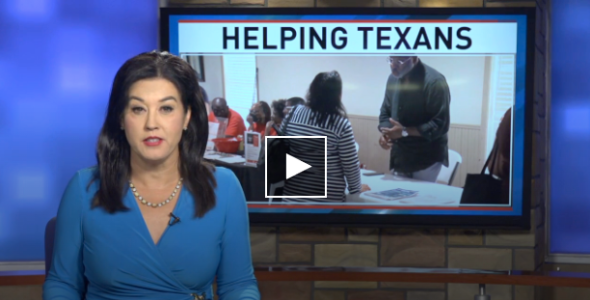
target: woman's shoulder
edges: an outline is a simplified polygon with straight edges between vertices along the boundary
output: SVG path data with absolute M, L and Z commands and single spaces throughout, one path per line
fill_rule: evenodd
M 88 168 L 81 169 L 74 173 L 71 177 L 66 187 L 61 200 L 61 205 L 67 207 L 80 207 L 79 205 L 83 203 L 91 203 L 88 201 L 83 201 L 92 198 L 98 186 L 93 180 L 97 171 L 97 167 L 90 167 Z M 82 207 L 88 208 L 83 205 Z
M 237 177 L 231 169 L 224 167 L 216 167 L 214 174 L 216 181 L 217 185 L 216 190 L 216 194 L 218 201 L 229 202 L 235 201 L 237 199 L 242 199 L 243 195 L 243 191 L 240 183 Z
M 290 118 L 302 120 L 301 119 L 301 118 L 305 119 L 310 117 L 312 112 L 311 108 L 310 108 L 305 105 L 301 105 L 301 104 L 292 108 L 293 109 L 289 113 L 293 116 Z M 289 118 L 289 116 L 286 116 L 285 119 Z
M 336 115 L 335 118 L 336 118 L 336 122 L 344 126 L 351 126 L 351 123 L 348 117 L 349 116 L 343 115 Z
M 307 106 L 302 104 L 296 105 L 298 106 L 293 107 L 292 111 L 295 113 L 302 113 L 307 111 L 311 111 L 311 109 Z
M 348 131 L 348 130 L 352 128 L 352 125 L 350 121 L 347 116 L 339 115 L 334 115 L 334 123 L 333 128 L 336 133 L 341 134 Z
M 70 181 L 72 182 L 76 182 L 81 185 L 79 186 L 87 187 L 90 182 L 96 178 L 98 170 L 97 166 L 91 166 L 93 167 L 89 167 L 78 170 L 72 177 Z
M 218 166 L 215 167 L 214 175 L 217 182 L 218 187 L 226 187 L 231 184 L 234 184 L 238 182 L 238 180 L 236 176 L 233 171 L 232 172 L 229 168 Z

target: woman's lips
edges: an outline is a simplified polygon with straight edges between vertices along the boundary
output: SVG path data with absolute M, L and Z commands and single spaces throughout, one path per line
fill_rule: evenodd
M 145 139 L 144 138 L 143 142 L 146 146 L 151 147 L 159 146 L 162 142 L 164 140 L 158 137 L 149 137 Z

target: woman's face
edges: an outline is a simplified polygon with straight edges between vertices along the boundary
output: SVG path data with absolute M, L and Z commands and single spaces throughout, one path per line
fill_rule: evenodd
M 163 161 L 178 154 L 178 146 L 182 136 L 183 128 L 187 127 L 190 119 L 190 110 L 185 112 L 183 107 L 180 93 L 172 82 L 162 78 L 139 80 L 131 86 L 129 92 L 129 101 L 124 113 L 123 128 L 131 149 L 131 156 L 152 162 Z
M 280 112 L 274 109 L 273 108 L 271 118 L 274 123 L 277 124 L 281 123 L 282 121 L 282 120 Z
M 264 113 L 260 104 L 261 103 L 256 103 L 252 105 L 250 112 L 251 120 L 255 123 L 264 123 L 265 117 Z
M 288 115 L 292 108 L 292 103 L 288 101 L 287 101 L 283 110 L 283 114 L 286 116 Z

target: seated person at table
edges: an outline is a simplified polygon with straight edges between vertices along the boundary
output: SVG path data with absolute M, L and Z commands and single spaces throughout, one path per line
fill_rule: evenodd
M 224 98 L 218 97 L 211 101 L 211 111 L 208 117 L 209 122 L 218 122 L 221 120 L 227 120 L 227 126 L 225 132 L 225 136 L 231 136 L 236 137 L 240 135 L 243 135 L 246 129 L 242 116 L 237 112 L 233 110 L 227 105 L 227 102 Z
M 216 281 L 219 300 L 260 300 L 260 295 L 252 267 L 247 206 L 242 187 L 232 171 L 211 165 L 203 160 L 207 135 L 207 116 L 203 99 L 198 92 L 198 81 L 188 62 L 168 53 L 149 52 L 139 55 L 127 61 L 117 72 L 112 88 L 106 117 L 98 140 L 97 151 L 98 166 L 80 170 L 71 179 L 62 197 L 57 216 L 54 252 L 51 267 L 43 287 L 43 300 L 170 299 L 214 299 L 212 284 Z
M 265 135 L 266 136 L 278 135 L 278 131 L 285 116 L 284 112 L 286 100 L 277 100 L 272 102 L 271 106 L 272 110 L 271 121 L 268 122 L 266 126 Z M 271 131 L 271 129 L 274 129 L 274 135 Z
M 269 105 L 264 101 L 259 101 L 253 105 L 247 118 L 247 122 L 250 124 L 248 130 L 260 133 L 261 137 L 264 138 L 266 130 L 266 125 L 271 119 L 271 110 Z M 273 135 L 277 135 L 276 131 L 271 128 L 270 132 L 272 136 Z
M 502 180 L 502 197 L 503 203 L 509 203 L 510 193 L 510 174 L 511 152 L 511 131 L 512 113 L 511 115 L 512 108 L 509 108 L 505 113 L 497 130 L 496 137 L 496 153 L 495 160 L 490 160 L 487 167 L 491 174 Z
M 351 124 L 347 117 L 344 106 L 341 100 L 342 92 L 342 81 L 338 72 L 333 71 L 326 73 L 319 73 L 314 79 L 309 87 L 307 106 L 300 105 L 293 108 L 289 114 L 293 114 L 287 126 L 284 121 L 280 130 L 286 136 L 327 136 L 327 198 L 284 198 L 284 202 L 344 202 L 346 198 L 345 191 L 347 187 L 350 194 L 355 194 L 369 190 L 368 186 L 361 184 L 361 175 L 358 156 L 355 146 L 355 140 Z M 291 139 L 289 152 L 294 156 L 311 165 L 312 172 L 303 171 L 303 176 L 295 176 L 286 181 L 283 191 L 284 196 L 325 195 L 324 176 L 325 144 L 323 139 Z M 313 169 L 321 171 L 315 173 Z
M 298 105 L 305 105 L 305 101 L 303 98 L 297 97 L 293 97 L 288 99 L 287 100 L 283 112 L 285 116 L 288 115 L 292 108 Z

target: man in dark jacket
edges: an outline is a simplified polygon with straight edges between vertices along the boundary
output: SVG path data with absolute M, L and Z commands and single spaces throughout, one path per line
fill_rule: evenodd
M 448 167 L 448 132 L 450 125 L 450 91 L 445 77 L 435 69 L 425 64 L 417 56 L 390 56 L 388 60 L 391 70 L 387 83 L 384 100 L 381 107 L 379 119 L 379 129 L 382 134 L 379 142 L 382 148 L 390 151 L 390 169 L 394 174 L 426 181 L 435 182 L 443 165 Z

